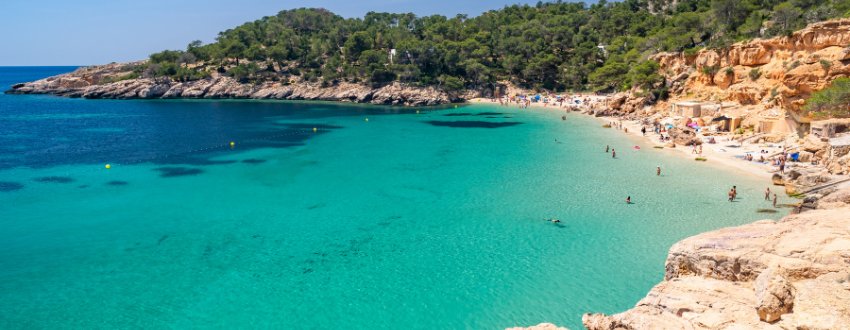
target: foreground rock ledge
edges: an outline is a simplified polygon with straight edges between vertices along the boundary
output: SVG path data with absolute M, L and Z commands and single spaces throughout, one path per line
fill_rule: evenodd
M 721 229 L 691 237 L 677 243 L 672 247 L 667 258 L 665 280 L 656 286 L 632 309 L 616 315 L 586 314 L 582 317 L 585 328 L 593 330 L 624 329 L 850 329 L 850 209 L 847 191 L 834 193 L 838 200 L 823 204 L 825 208 L 790 216 L 778 221 L 765 220 L 742 226 Z

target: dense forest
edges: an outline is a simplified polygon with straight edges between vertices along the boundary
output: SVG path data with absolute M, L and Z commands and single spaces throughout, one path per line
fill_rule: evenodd
M 594 4 L 559 2 L 509 6 L 474 17 L 463 15 L 418 17 L 413 14 L 368 13 L 364 18 L 344 18 L 322 9 L 297 9 L 283 11 L 220 33 L 214 43 L 191 42 L 184 51 L 165 51 L 151 55 L 150 60 L 136 69 L 135 76 L 159 77 L 166 76 L 179 80 L 193 80 L 208 77 L 215 72 L 243 81 L 274 80 L 285 84 L 292 80 L 304 80 L 330 85 L 343 81 L 380 85 L 396 81 L 413 85 L 435 85 L 448 91 L 487 86 L 498 81 L 510 81 L 522 87 L 552 90 L 584 90 L 611 91 L 640 86 L 656 94 L 664 94 L 663 79 L 657 73 L 658 64 L 647 60 L 648 55 L 662 51 L 694 52 L 703 47 L 719 48 L 740 40 L 786 34 L 813 22 L 850 15 L 850 0 L 627 0 L 615 3 L 602 0 Z

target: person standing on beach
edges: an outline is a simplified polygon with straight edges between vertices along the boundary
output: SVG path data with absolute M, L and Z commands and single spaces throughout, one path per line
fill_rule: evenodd
M 765 200 L 768 201 L 770 200 L 770 195 L 771 193 L 769 188 L 770 187 L 766 188 L 765 193 Z
M 641 132 L 644 137 L 646 134 L 646 128 L 644 125 L 641 129 Z

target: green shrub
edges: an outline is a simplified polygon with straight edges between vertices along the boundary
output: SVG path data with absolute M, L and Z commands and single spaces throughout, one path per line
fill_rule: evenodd
M 713 66 L 706 66 L 702 67 L 701 71 L 704 75 L 711 76 L 715 75 L 719 70 L 719 66 L 715 65 L 711 65 Z
M 762 74 L 759 68 L 754 68 L 752 69 L 751 69 L 748 75 L 751 80 L 754 81 L 758 80 L 761 76 Z
M 813 93 L 811 97 L 806 101 L 804 108 L 805 113 L 816 118 L 846 117 L 850 116 L 850 78 L 843 77 L 834 80 L 829 87 L 817 92 Z
M 790 64 L 787 69 L 787 71 L 790 71 L 800 66 L 801 65 L 800 61 L 795 60 L 794 62 L 790 63 Z
M 107 84 L 125 80 L 136 79 L 140 77 L 140 74 L 136 72 L 132 72 L 127 74 L 119 76 L 110 76 L 105 78 L 100 81 L 100 84 Z
M 827 71 L 831 68 L 832 64 L 832 62 L 822 59 L 819 62 L 822 67 L 825 71 Z
M 685 56 L 690 57 L 696 56 L 698 53 L 702 48 L 700 47 L 696 47 L 692 48 L 689 48 L 684 50 L 683 53 Z

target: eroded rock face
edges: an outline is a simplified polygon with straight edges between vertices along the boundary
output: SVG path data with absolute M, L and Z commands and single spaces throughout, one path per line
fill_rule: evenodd
M 778 221 L 765 220 L 737 227 L 726 228 L 690 237 L 675 244 L 667 257 L 665 280 L 654 287 L 634 308 L 616 315 L 586 314 L 582 320 L 588 329 L 817 329 L 850 329 L 850 216 L 850 188 L 835 192 L 820 199 L 816 210 L 790 216 Z
M 778 107 L 784 110 L 799 112 L 810 94 L 826 87 L 836 78 L 850 76 L 850 62 L 846 61 L 850 56 L 850 19 L 841 19 L 813 24 L 788 36 L 739 42 L 726 49 L 704 49 L 691 56 L 671 52 L 654 54 L 651 58 L 660 64 L 659 73 L 664 76 L 672 99 L 687 99 L 725 101 L 733 101 L 743 105 L 762 105 L 767 108 Z M 718 73 L 711 78 L 703 74 L 703 68 L 708 66 L 718 67 Z M 628 98 L 639 98 L 638 94 Z
M 415 87 L 397 83 L 375 88 L 365 85 L 342 82 L 336 85 L 323 87 L 319 84 L 307 83 L 284 84 L 276 82 L 242 83 L 230 77 L 220 76 L 193 81 L 181 82 L 165 78 L 152 79 L 148 78 L 127 79 L 113 82 L 109 79 L 132 73 L 132 67 L 138 63 L 114 64 L 102 66 L 82 68 L 70 73 L 26 83 L 17 84 L 8 92 L 23 94 L 52 94 L 71 97 L 125 99 L 182 98 L 234 98 L 345 101 L 361 103 L 414 106 L 445 104 L 461 100 L 433 87 Z

